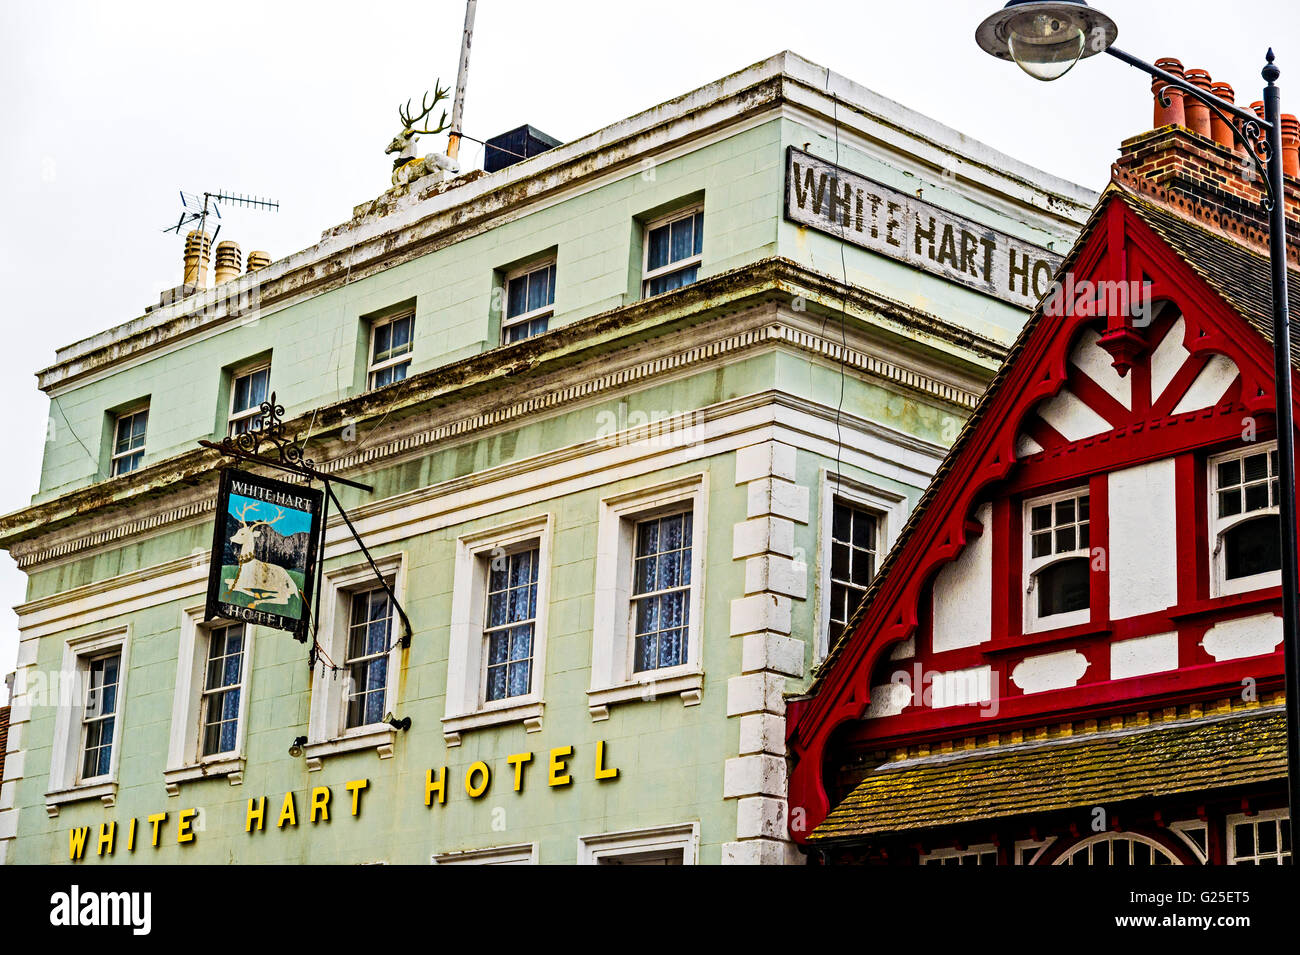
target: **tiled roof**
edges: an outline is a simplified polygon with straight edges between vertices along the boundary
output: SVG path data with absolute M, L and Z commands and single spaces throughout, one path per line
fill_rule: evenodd
M 1272 292 L 1270 260 L 1266 254 L 1231 238 L 1208 225 L 1168 209 L 1143 197 L 1120 191 L 1128 206 L 1170 246 L 1209 285 L 1268 341 L 1272 343 Z M 1293 325 L 1300 325 L 1300 272 L 1293 268 L 1288 270 L 1289 312 Z M 1300 336 L 1293 332 L 1292 347 L 1292 364 L 1300 368 Z
M 1271 344 L 1272 340 L 1272 297 L 1269 258 L 1263 251 L 1241 243 L 1205 224 L 1166 208 L 1113 182 L 1102 195 L 1056 275 L 1064 275 L 1072 268 L 1112 198 L 1118 198 L 1151 228 L 1237 312 Z M 1042 318 L 1044 302 L 1040 302 L 1009 349 L 1005 359 L 902 528 L 855 612 L 850 617 L 840 636 L 818 668 L 806 695 L 813 696 L 852 636 L 942 484 L 1023 351 L 1030 336 Z M 1292 365 L 1300 369 L 1300 272 L 1291 268 L 1288 279 L 1290 317 L 1297 329 L 1292 342 Z
M 928 756 L 885 765 L 869 773 L 809 836 L 814 843 L 850 839 L 1041 812 L 1116 803 L 1146 797 L 1205 791 L 1287 778 L 1286 717 L 1279 707 L 1248 712 L 1040 743 L 1017 745 L 975 755 Z

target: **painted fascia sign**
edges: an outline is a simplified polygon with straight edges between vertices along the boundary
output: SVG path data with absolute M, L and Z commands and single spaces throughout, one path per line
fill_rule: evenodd
M 323 502 L 323 492 L 234 469 L 223 470 L 217 502 L 206 605 L 206 619 L 224 618 L 289 631 L 303 639 L 309 621 Z
M 792 147 L 787 148 L 785 191 L 785 217 L 793 222 L 842 239 L 849 243 L 934 274 L 1025 309 L 1032 309 L 1048 290 L 1063 258 L 1041 247 L 980 224 Z

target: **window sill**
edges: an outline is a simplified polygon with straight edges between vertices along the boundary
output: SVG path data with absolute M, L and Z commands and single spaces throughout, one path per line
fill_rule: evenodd
M 684 706 L 698 705 L 701 701 L 704 674 L 702 670 L 692 670 L 667 672 L 647 679 L 640 679 L 606 687 L 594 688 L 587 691 L 589 712 L 593 722 L 608 719 L 610 705 L 641 700 L 650 701 L 660 697 L 675 694 L 680 695 Z
M 374 749 L 380 759 L 392 758 L 393 746 L 397 731 L 387 724 L 376 724 L 354 731 L 347 735 L 327 740 L 308 742 L 304 749 L 304 753 L 308 770 L 313 772 L 321 769 L 325 758 L 346 753 Z
M 448 747 L 460 746 L 462 733 L 476 729 L 522 722 L 526 733 L 539 732 L 542 727 L 543 701 L 534 698 L 509 705 L 481 709 L 470 713 L 442 717 L 444 741 Z
M 45 796 L 45 806 L 48 816 L 52 818 L 58 815 L 62 805 L 99 798 L 105 807 L 111 808 L 115 805 L 118 786 L 117 781 L 110 781 L 81 785 L 62 790 L 47 792 Z
M 1109 623 L 1097 624 L 1090 622 L 1070 626 L 1027 633 L 1017 637 L 998 640 L 995 645 L 984 648 L 984 652 L 993 655 L 1001 653 L 1008 653 L 1060 643 L 1064 643 L 1090 637 L 1101 636 L 1113 632 Z
M 1089 626 L 1092 620 L 1091 608 L 1064 612 L 1043 617 L 1028 614 L 1031 608 L 1026 608 L 1027 615 L 1024 623 L 1023 632 L 1026 637 L 1033 635 L 1049 636 L 1056 632 Z M 1033 595 L 1027 594 L 1026 600 L 1034 599 Z
M 1228 593 L 1191 603 L 1180 609 L 1170 613 L 1171 619 L 1180 620 L 1213 614 L 1217 612 L 1241 609 L 1262 608 L 1281 601 L 1282 586 L 1274 584 L 1257 589 L 1235 593 Z
M 163 774 L 164 785 L 169 796 L 179 795 L 181 783 L 212 778 L 226 778 L 231 786 L 241 785 L 245 763 L 243 757 L 235 756 L 223 756 L 219 758 L 210 758 L 195 764 L 165 770 Z

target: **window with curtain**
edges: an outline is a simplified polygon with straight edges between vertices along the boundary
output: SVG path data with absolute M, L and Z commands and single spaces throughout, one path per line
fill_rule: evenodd
M 260 427 L 261 404 L 266 401 L 269 393 L 269 382 L 270 364 L 233 374 L 231 384 L 231 406 L 228 421 L 228 428 L 231 435 L 241 434 Z
M 233 624 L 208 630 L 208 649 L 200 711 L 201 756 L 210 756 L 234 751 L 237 744 L 239 714 L 243 675 L 244 645 L 244 628 L 242 624 Z
M 639 521 L 636 525 L 632 580 L 633 672 L 641 672 L 685 664 L 688 658 L 687 635 L 689 622 L 692 552 L 693 514 L 688 511 Z
M 493 702 L 530 694 L 532 684 L 540 548 L 535 546 L 489 559 L 484 635 L 485 649 L 485 701 Z
M 369 373 L 369 387 L 373 389 L 406 379 L 409 370 L 413 348 L 413 331 L 414 313 L 407 313 L 385 320 L 377 321 L 372 325 Z
M 344 667 L 348 675 L 349 684 L 345 692 L 345 728 L 349 729 L 381 722 L 385 714 L 387 696 L 389 655 L 392 648 L 391 627 L 393 610 L 390 598 L 383 588 L 352 593 L 350 600 L 350 619 Z
M 648 297 L 683 287 L 696 281 L 702 260 L 703 208 L 694 208 L 648 223 L 645 234 L 645 259 L 643 273 L 643 294 Z
M 527 270 L 510 275 L 506 281 L 506 308 L 502 326 L 503 343 L 508 344 L 540 334 L 548 330 L 550 319 L 554 312 L 556 265 L 553 260 L 544 264 L 531 266 Z
M 148 417 L 148 408 L 144 407 L 132 412 L 118 415 L 115 422 L 113 447 L 110 472 L 112 476 L 129 473 L 139 467 L 143 458 Z

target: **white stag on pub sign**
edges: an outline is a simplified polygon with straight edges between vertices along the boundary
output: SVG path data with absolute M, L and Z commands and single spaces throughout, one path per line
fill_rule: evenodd
M 260 603 L 287 604 L 293 596 L 299 596 L 298 586 L 284 567 L 258 559 L 255 555 L 255 546 L 264 529 L 276 524 L 285 516 L 283 510 L 277 507 L 277 516 L 269 521 L 257 520 L 249 522 L 247 518 L 249 511 L 257 504 L 248 504 L 235 515 L 242 526 L 231 536 L 231 542 L 239 547 L 237 576 L 232 580 L 227 581 L 227 598 L 234 593 L 240 593 L 252 598 L 249 607 L 255 609 Z

